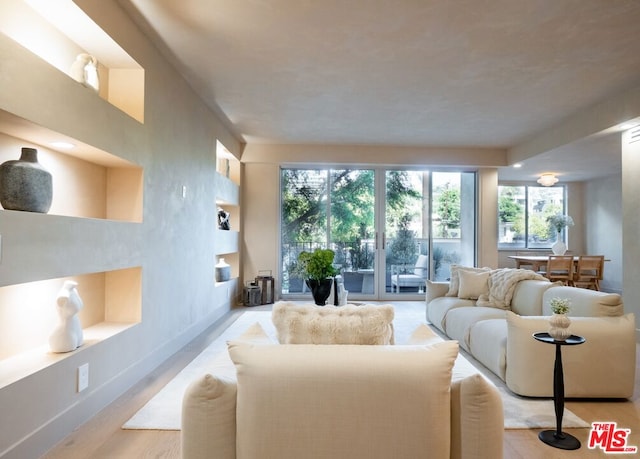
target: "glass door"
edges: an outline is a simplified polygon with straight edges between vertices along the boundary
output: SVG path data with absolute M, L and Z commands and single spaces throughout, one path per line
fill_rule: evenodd
M 451 264 L 458 263 L 473 265 L 475 260 L 475 173 L 457 172 L 434 172 L 423 170 L 336 168 L 302 169 L 286 168 L 281 172 L 281 264 L 282 293 L 283 298 L 310 295 L 296 270 L 298 254 L 303 251 L 312 251 L 317 248 L 330 248 L 335 252 L 334 265 L 340 270 L 349 300 L 372 300 L 389 298 L 420 299 L 424 297 L 426 279 L 445 280 L 449 278 Z
M 423 299 L 427 280 L 444 281 L 450 278 L 450 264 L 461 264 L 474 265 L 476 250 L 476 225 L 475 172 L 444 172 L 421 170 L 386 170 L 385 174 L 384 217 L 384 247 L 383 256 L 380 260 L 381 272 L 385 273 L 384 279 L 380 279 L 381 291 L 392 297 L 400 296 L 406 299 Z
M 380 262 L 384 276 L 380 280 L 381 288 L 386 295 L 416 295 L 424 293 L 425 282 L 429 275 L 429 255 L 430 251 L 429 222 L 429 193 L 430 175 L 428 171 L 398 170 L 385 170 L 384 175 L 384 211 L 381 223 L 383 230 L 383 250 Z

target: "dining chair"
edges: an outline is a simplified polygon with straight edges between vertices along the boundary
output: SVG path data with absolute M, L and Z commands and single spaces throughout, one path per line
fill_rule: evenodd
M 578 257 L 576 270 L 573 276 L 572 283 L 573 286 L 596 290 L 600 291 L 600 282 L 603 278 L 604 260 L 604 255 L 584 255 Z
M 573 279 L 573 256 L 559 255 L 550 255 L 547 262 L 546 272 L 543 274 L 552 282 L 560 281 L 565 285 L 572 285 Z

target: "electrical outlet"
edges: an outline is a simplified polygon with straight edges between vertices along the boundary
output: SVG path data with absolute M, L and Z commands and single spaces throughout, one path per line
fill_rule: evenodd
M 90 364 L 86 363 L 77 368 L 77 392 L 80 392 L 88 388 L 89 384 L 89 365 Z

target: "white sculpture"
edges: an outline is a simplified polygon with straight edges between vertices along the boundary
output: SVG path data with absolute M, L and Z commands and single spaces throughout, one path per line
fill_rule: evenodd
M 97 92 L 99 91 L 98 60 L 95 57 L 85 53 L 83 53 L 78 55 L 71 67 L 70 72 L 71 77 L 85 86 L 90 88 Z
M 51 351 L 59 353 L 72 351 L 83 344 L 83 333 L 80 321 L 77 314 L 83 307 L 83 302 L 77 291 L 77 282 L 68 280 L 64 284 L 57 296 L 57 311 L 59 316 L 60 322 L 51 335 L 49 341 Z

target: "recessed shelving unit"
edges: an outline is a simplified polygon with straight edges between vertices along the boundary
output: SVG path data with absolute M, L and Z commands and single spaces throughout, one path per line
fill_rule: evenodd
M 143 168 L 92 146 L 40 126 L 16 116 L 4 110 L 0 110 L 0 163 L 20 158 L 21 147 L 32 147 L 38 149 L 38 161 L 53 175 L 53 202 L 48 214 L 138 222 L 142 222 L 143 186 Z M 64 142 L 74 147 L 66 150 L 51 146 L 55 142 Z
M 227 282 L 216 282 L 216 293 L 225 301 L 230 300 L 238 296 L 238 280 L 240 272 L 240 190 L 240 162 L 218 141 L 216 145 L 216 165 L 217 170 L 214 178 L 216 194 L 216 214 L 218 208 L 222 208 L 229 213 L 230 230 L 222 230 L 216 227 L 214 246 L 215 257 L 214 265 L 222 257 L 231 267 L 231 280 Z
M 2 316 L 2 333 L 0 333 L 0 389 L 5 386 L 112 337 L 141 322 L 141 281 L 142 271 L 140 266 L 103 272 L 31 282 L 0 287 L 0 312 Z M 78 282 L 78 291 L 85 305 L 78 315 L 83 328 L 84 344 L 74 351 L 67 353 L 51 353 L 48 347 L 48 338 L 58 321 L 55 305 L 57 294 L 64 282 L 70 279 Z
M 121 334 L 142 321 L 142 268 L 136 243 L 143 220 L 144 169 L 123 154 L 144 142 L 144 70 L 71 0 L 5 0 L 0 3 L 0 49 L 7 66 L 3 68 L 3 77 L 12 91 L 0 92 L 0 163 L 19 159 L 23 147 L 37 148 L 39 163 L 52 174 L 53 202 L 47 214 L 0 209 L 0 234 L 2 238 L 0 265 L 0 389 Z M 75 280 L 85 306 L 79 315 L 83 327 L 85 344 L 73 352 L 58 354 L 48 352 L 48 337 L 58 323 L 55 301 L 59 289 L 67 278 Z M 77 55 L 87 53 L 97 57 L 100 83 L 99 93 L 71 78 L 71 67 Z
M 71 0 L 3 0 L 0 4 L 0 32 L 4 34 L 71 78 L 71 68 L 78 55 L 85 53 L 93 56 L 98 60 L 99 90 L 98 95 L 139 122 L 144 123 L 144 69 Z

